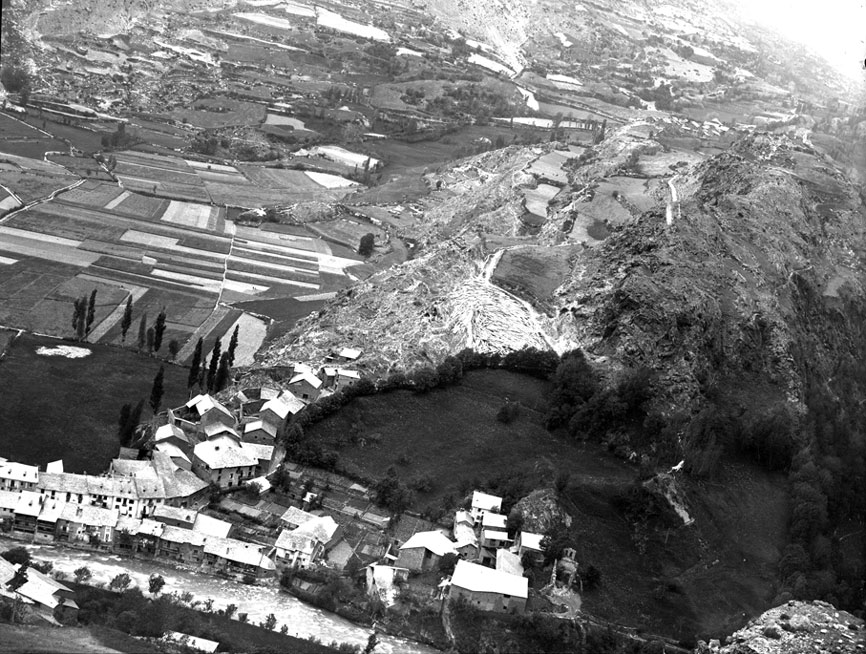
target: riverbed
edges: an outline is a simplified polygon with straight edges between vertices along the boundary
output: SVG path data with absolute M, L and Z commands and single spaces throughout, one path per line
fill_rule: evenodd
M 250 586 L 238 582 L 146 561 L 100 552 L 93 552 L 50 545 L 23 544 L 36 560 L 53 562 L 54 569 L 66 573 L 71 580 L 74 570 L 85 565 L 92 573 L 91 584 L 106 584 L 118 574 L 126 572 L 132 578 L 132 584 L 147 592 L 149 575 L 156 572 L 165 579 L 164 594 L 189 592 L 198 601 L 213 600 L 213 610 L 223 609 L 229 604 L 236 604 L 238 613 L 248 613 L 248 622 L 256 624 L 264 621 L 269 613 L 275 614 L 277 631 L 285 624 L 289 634 L 302 638 L 314 636 L 326 644 L 334 641 L 366 646 L 371 630 L 309 605 L 286 593 L 281 592 L 275 581 L 265 586 Z M 416 642 L 379 634 L 376 654 L 434 654 L 438 650 Z M 23 545 L 18 541 L 0 538 L 0 551 Z

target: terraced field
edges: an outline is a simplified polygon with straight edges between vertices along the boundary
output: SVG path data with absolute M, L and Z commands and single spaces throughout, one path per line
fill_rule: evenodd
M 333 254 L 330 247 L 315 235 L 303 236 L 235 226 L 226 220 L 224 207 L 139 194 L 116 184 L 89 179 L 70 191 L 10 216 L 0 225 L 0 297 L 4 298 L 0 324 L 61 336 L 71 336 L 72 300 L 97 289 L 97 311 L 89 341 L 119 343 L 123 340 L 120 323 L 127 298 L 133 298 L 133 325 L 124 342 L 136 343 L 139 317 L 146 313 L 148 326 L 163 308 L 167 316 L 166 342 L 176 338 L 181 346 L 180 360 L 188 358 L 199 335 L 210 341 L 238 324 L 248 332 L 243 343 L 243 361 L 248 362 L 266 334 L 266 324 L 220 303 L 301 296 L 331 291 L 334 275 L 345 277 L 346 269 L 362 262 Z M 126 187 L 122 172 L 145 170 L 165 190 L 163 179 L 183 179 L 181 186 L 205 189 L 198 172 L 240 178 L 251 189 L 258 188 L 238 171 L 224 165 L 207 170 L 206 165 L 135 153 L 118 160 L 118 171 Z M 276 171 L 259 176 L 260 182 L 298 182 L 314 193 L 316 184 L 300 171 Z

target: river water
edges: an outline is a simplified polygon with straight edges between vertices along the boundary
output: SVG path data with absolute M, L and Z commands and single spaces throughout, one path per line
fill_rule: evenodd
M 149 575 L 156 572 L 165 579 L 164 594 L 189 592 L 198 600 L 214 599 L 213 610 L 225 608 L 229 604 L 237 605 L 239 613 L 248 613 L 248 622 L 256 624 L 264 621 L 268 614 L 273 613 L 277 620 L 277 631 L 284 624 L 288 626 L 288 634 L 304 638 L 314 636 L 326 644 L 334 641 L 366 646 L 371 630 L 302 602 L 289 594 L 281 592 L 276 584 L 267 586 L 251 586 L 217 577 L 102 552 L 92 552 L 49 545 L 24 545 L 35 560 L 52 562 L 55 570 L 63 571 L 72 580 L 74 570 L 82 566 L 88 567 L 92 573 L 91 583 L 107 583 L 118 574 L 126 572 L 131 577 L 132 583 L 147 592 Z M 380 634 L 375 654 L 435 654 L 438 650 L 416 642 Z M 0 538 L 0 551 L 22 545 L 22 542 Z

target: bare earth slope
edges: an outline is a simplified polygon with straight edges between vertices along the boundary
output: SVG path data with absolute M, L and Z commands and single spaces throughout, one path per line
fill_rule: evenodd
M 513 209 L 523 191 L 518 164 L 526 164 L 525 149 L 509 148 L 494 161 L 474 160 L 474 186 L 458 194 L 432 194 L 420 240 L 427 245 L 416 259 L 374 276 L 337 298 L 262 355 L 263 365 L 322 359 L 330 350 L 351 344 L 373 352 L 365 364 L 369 373 L 428 364 L 468 346 L 488 351 L 531 346 L 563 350 L 577 346 L 613 365 L 647 365 L 663 373 L 659 385 L 669 406 L 685 407 L 698 398 L 701 388 L 732 375 L 752 376 L 776 398 L 798 404 L 802 401 L 805 375 L 820 372 L 828 376 L 860 336 L 861 323 L 856 319 L 864 294 L 864 207 L 853 185 L 812 151 L 781 136 L 748 136 L 726 152 L 686 167 L 667 177 L 678 197 L 671 197 L 666 183 L 653 190 L 656 208 L 619 222 L 607 221 L 611 234 L 600 240 L 585 237 L 576 244 L 562 233 L 570 222 L 579 223 L 592 206 L 582 202 L 633 159 L 641 160 L 658 145 L 627 126 L 573 162 L 572 182 L 551 202 L 548 222 L 533 235 L 522 226 Z M 505 249 L 534 244 L 560 249 L 572 243 L 564 275 L 561 263 L 540 272 L 556 290 L 546 300 L 507 293 L 490 284 Z M 670 226 L 666 220 L 665 199 L 670 206 Z

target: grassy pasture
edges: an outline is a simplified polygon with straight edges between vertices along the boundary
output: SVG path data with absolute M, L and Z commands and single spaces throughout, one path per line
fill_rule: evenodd
M 44 198 L 56 191 L 75 182 L 77 177 L 66 174 L 57 174 L 34 170 L 22 170 L 12 165 L 0 163 L 0 177 L 4 186 L 16 194 L 25 203 Z
M 105 469 L 117 452 L 116 424 L 121 404 L 149 397 L 152 381 L 160 365 L 159 361 L 124 350 L 98 345 L 85 345 L 93 354 L 80 359 L 42 356 L 35 352 L 40 346 L 53 347 L 64 343 L 55 339 L 23 334 L 12 343 L 0 365 L 0 381 L 4 389 L 4 400 L 0 405 L 0 449 L 7 458 L 26 463 L 42 465 L 62 457 L 66 471 L 98 473 Z M 175 406 L 187 400 L 186 384 L 187 369 L 169 364 L 166 368 L 164 406 Z
M 570 257 L 575 256 L 577 249 L 569 247 L 549 248 L 529 246 L 505 251 L 492 277 L 493 282 L 522 297 L 544 303 L 550 300 L 553 293 L 567 278 L 572 268 L 569 262 Z
M 459 386 L 434 391 L 422 396 L 402 391 L 358 399 L 334 415 L 307 429 L 308 435 L 332 446 L 340 446 L 340 460 L 345 464 L 352 464 L 371 476 L 382 477 L 389 466 L 394 465 L 405 481 L 426 474 L 432 478 L 434 487 L 428 492 L 418 494 L 417 507 L 421 508 L 449 494 L 459 495 L 461 487 L 470 482 L 480 482 L 501 474 L 524 475 L 533 483 L 551 483 L 560 470 L 569 470 L 574 475 L 607 475 L 614 479 L 629 480 L 634 474 L 631 467 L 590 447 L 551 435 L 541 424 L 548 384 L 536 379 L 503 371 L 475 371 L 467 374 Z M 521 403 L 521 415 L 508 426 L 496 420 L 496 414 L 507 399 Z M 351 434 L 367 439 L 368 445 L 346 443 Z
M 0 112 L 0 151 L 6 152 L 20 156 L 41 159 L 45 152 L 52 151 L 68 151 L 68 146 L 61 141 L 46 136 L 34 127 Z

